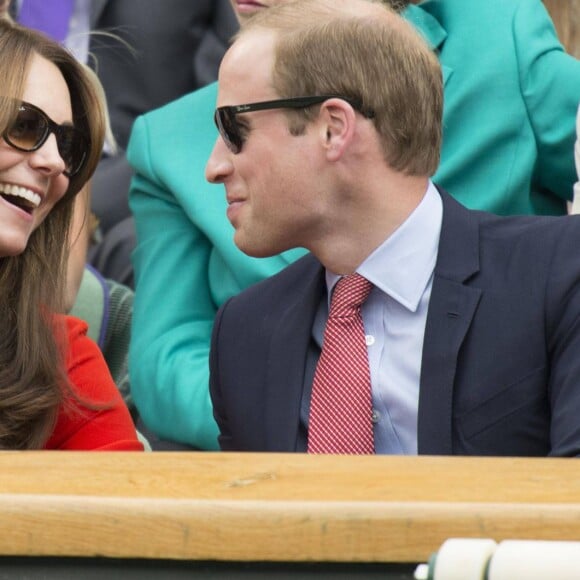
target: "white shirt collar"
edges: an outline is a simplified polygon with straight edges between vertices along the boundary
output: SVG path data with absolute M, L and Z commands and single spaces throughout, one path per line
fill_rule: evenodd
M 433 273 L 437 257 L 443 210 L 441 197 L 430 181 L 426 192 L 420 203 L 400 227 L 366 258 L 356 271 L 370 281 L 379 289 L 394 299 L 410 311 L 415 312 Z M 329 296 L 340 276 L 326 270 L 326 279 Z

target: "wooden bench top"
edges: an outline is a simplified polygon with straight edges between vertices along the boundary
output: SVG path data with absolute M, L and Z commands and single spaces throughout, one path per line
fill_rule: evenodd
M 160 558 L 200 560 L 382 562 L 414 562 L 426 560 L 448 537 L 473 537 L 580 540 L 580 463 L 573 459 L 476 458 L 375 456 L 371 457 L 312 456 L 299 454 L 257 454 L 178 452 L 137 453 L 43 452 L 0 452 L 0 555 L 104 556 L 118 558 Z

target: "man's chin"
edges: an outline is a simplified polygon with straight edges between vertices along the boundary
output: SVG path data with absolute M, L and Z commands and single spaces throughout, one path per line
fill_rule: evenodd
M 254 258 L 265 258 L 274 256 L 280 252 L 264 243 L 259 240 L 253 239 L 249 239 L 239 230 L 237 230 L 234 236 L 234 244 L 245 254 Z

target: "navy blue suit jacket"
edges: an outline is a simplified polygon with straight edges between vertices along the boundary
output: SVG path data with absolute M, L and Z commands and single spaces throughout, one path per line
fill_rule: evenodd
M 505 455 L 519 456 L 580 455 L 580 217 L 502 217 L 466 209 L 442 191 L 444 212 L 439 249 L 427 319 L 422 359 L 418 420 L 418 449 L 420 454 Z M 323 266 L 312 256 L 307 256 L 271 278 L 257 284 L 224 304 L 215 319 L 210 359 L 210 388 L 222 449 L 257 451 L 295 451 L 298 436 L 300 406 L 304 385 L 313 378 L 305 375 L 314 315 L 325 292 Z

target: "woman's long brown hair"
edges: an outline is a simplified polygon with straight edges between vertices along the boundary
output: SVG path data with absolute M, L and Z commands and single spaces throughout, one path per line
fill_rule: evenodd
M 86 164 L 78 174 L 71 178 L 67 192 L 37 229 L 32 233 L 25 251 L 20 255 L 0 258 L 0 449 L 38 449 L 43 447 L 51 433 L 66 395 L 67 385 L 65 362 L 66 336 L 65 329 L 58 326 L 54 313 L 62 312 L 66 279 L 66 262 L 68 255 L 68 234 L 72 213 L 72 200 L 93 173 L 101 154 L 106 126 L 106 104 L 94 77 L 65 49 L 45 36 L 0 18 L 0 136 L 14 116 L 13 100 L 21 98 L 31 59 L 36 54 L 55 64 L 61 72 L 68 86 L 71 98 L 74 125 L 85 133 L 90 143 Z

